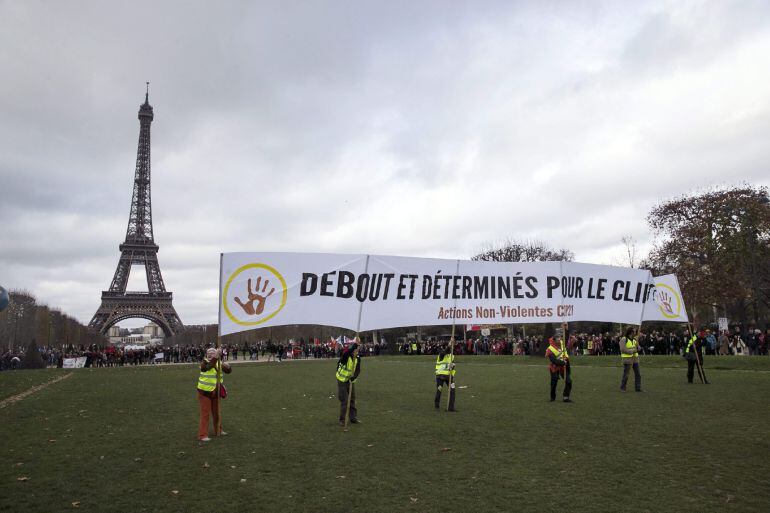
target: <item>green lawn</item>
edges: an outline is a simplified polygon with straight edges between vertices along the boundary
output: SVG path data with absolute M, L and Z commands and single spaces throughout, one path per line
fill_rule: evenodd
M 458 357 L 458 385 L 457 414 L 433 410 L 433 359 L 429 357 L 385 357 L 365 359 L 357 390 L 361 423 L 345 434 L 336 422 L 337 404 L 333 360 L 237 365 L 227 381 L 231 396 L 223 404 L 224 427 L 230 434 L 199 448 L 197 441 L 196 367 L 191 365 L 156 367 L 13 372 L 0 374 L 1 397 L 68 371 L 75 374 L 0 411 L 3 462 L 0 466 L 0 511 L 41 512 L 75 510 L 71 503 L 79 501 L 79 511 L 300 511 L 359 512 L 629 511 L 767 511 L 770 504 L 770 399 L 770 357 L 716 357 L 705 361 L 712 385 L 687 385 L 682 358 L 647 357 L 642 364 L 645 393 L 620 393 L 618 358 L 586 357 L 574 360 L 574 404 L 548 403 L 548 377 L 543 358 L 508 357 Z
M 61 371 L 54 369 L 47 369 L 43 370 L 20 370 L 16 371 L 0 372 L 0 400 L 2 400 L 23 392 L 31 387 L 42 384 L 61 375 Z

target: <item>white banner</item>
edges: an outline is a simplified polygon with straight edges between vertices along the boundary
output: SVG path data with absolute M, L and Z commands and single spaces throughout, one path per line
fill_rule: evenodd
M 651 321 L 688 322 L 688 317 L 684 303 L 682 294 L 676 276 L 672 274 L 653 278 L 654 287 L 651 292 L 651 297 L 646 304 L 644 311 L 644 321 Z
M 64 358 L 62 368 L 84 368 L 88 357 L 79 357 L 77 358 Z
M 725 332 L 729 330 L 729 325 L 728 318 L 724 317 L 720 317 L 719 319 L 718 317 L 718 324 L 720 333 Z
M 154 355 L 155 360 L 163 360 L 164 358 L 164 354 L 163 352 L 162 352 L 155 353 L 155 357 Z
M 645 270 L 569 262 L 543 262 L 511 263 L 363 255 L 285 253 L 223 253 L 220 281 L 220 331 L 222 335 L 268 326 L 298 324 L 318 324 L 364 331 L 394 327 L 460 323 L 469 324 L 501 324 L 594 321 L 638 324 L 642 320 L 687 320 L 678 284 L 670 285 L 667 277 L 662 277 L 658 289 L 655 279 Z M 676 293 L 676 301 L 659 293 L 661 303 L 644 302 L 661 288 L 672 294 L 664 285 Z M 663 316 L 661 308 L 670 308 L 674 317 Z

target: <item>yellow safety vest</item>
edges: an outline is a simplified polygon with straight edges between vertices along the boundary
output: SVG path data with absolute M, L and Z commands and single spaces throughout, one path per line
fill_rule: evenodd
M 452 366 L 454 359 L 454 355 L 450 353 L 446 353 L 442 359 L 440 355 L 437 358 L 435 368 L 435 375 L 444 375 L 449 376 L 451 371 L 451 376 L 455 376 L 456 370 Z
M 340 363 L 337 369 L 336 376 L 337 380 L 344 383 L 349 381 L 355 372 L 357 364 L 357 358 L 351 354 L 344 365 Z
M 562 341 L 561 348 L 557 348 L 552 345 L 549 345 L 549 348 L 554 356 L 558 359 L 568 360 L 569 356 L 566 351 Z M 548 357 L 547 353 L 545 356 Z
M 685 351 L 685 353 L 690 352 L 690 350 L 694 343 L 697 339 L 698 338 L 697 335 L 693 335 L 689 341 Z
M 217 379 L 217 369 L 220 368 L 221 370 L 221 362 L 217 362 L 216 366 L 211 368 L 206 371 L 201 371 L 198 379 L 198 383 L 197 388 L 205 392 L 211 392 L 216 389 Z M 219 382 L 222 383 L 223 381 L 223 375 Z
M 633 339 L 627 338 L 625 343 L 626 349 L 628 349 L 635 348 L 637 344 L 635 340 Z M 634 353 L 632 354 L 621 353 L 621 357 L 624 358 L 629 358 L 638 357 L 638 352 L 634 351 Z

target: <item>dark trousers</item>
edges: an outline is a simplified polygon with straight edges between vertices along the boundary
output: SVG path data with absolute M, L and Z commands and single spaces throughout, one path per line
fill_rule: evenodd
M 550 397 L 552 401 L 556 399 L 556 389 L 560 376 L 560 375 L 565 378 L 565 386 L 563 392 L 563 398 L 569 398 L 571 392 L 572 386 L 571 373 L 569 364 L 566 365 L 566 372 L 563 367 L 555 372 L 551 372 L 551 380 Z
M 434 403 L 436 408 L 440 408 L 440 401 L 442 393 L 442 389 L 445 384 L 449 388 L 449 409 L 451 410 L 455 409 L 455 383 L 453 380 L 450 387 L 449 380 L 449 376 L 443 375 L 436 375 L 436 385 L 437 389 L 435 395 Z
M 338 389 L 338 396 L 340 403 L 340 409 L 339 420 L 344 422 L 346 414 L 347 408 L 348 394 L 351 387 L 351 382 L 341 382 L 337 379 Z M 357 411 L 355 401 L 355 386 L 353 388 L 350 400 L 350 420 L 357 420 Z
M 635 380 L 635 391 L 641 391 L 641 376 L 638 363 L 624 363 L 624 369 L 622 377 L 621 386 L 621 390 L 626 390 L 629 372 L 631 367 L 633 367 L 634 374 Z
M 688 383 L 693 383 L 694 371 L 697 364 L 696 360 L 692 359 L 693 360 L 688 360 L 688 366 L 687 377 Z M 704 382 L 708 382 L 702 364 L 701 364 L 699 368 L 699 374 L 702 378 Z

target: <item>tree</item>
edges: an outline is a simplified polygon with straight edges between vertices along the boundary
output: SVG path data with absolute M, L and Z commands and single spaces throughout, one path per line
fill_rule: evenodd
M 482 252 L 472 257 L 472 260 L 483 261 L 510 262 L 566 261 L 573 261 L 574 255 L 571 251 L 564 249 L 553 250 L 544 243 L 536 240 L 522 241 L 508 239 L 502 242 L 494 244 L 490 243 L 484 248 Z
M 41 341 L 46 346 L 50 345 L 51 325 L 51 320 L 50 311 L 48 307 L 44 305 L 38 305 L 36 309 L 36 317 L 35 321 L 36 327 L 36 339 Z
M 654 208 L 647 217 L 648 223 L 655 233 L 657 239 L 647 263 L 658 273 L 676 273 L 694 321 L 701 320 L 718 310 L 730 318 L 739 320 L 746 326 L 750 318 L 757 327 L 762 319 L 766 320 L 770 301 L 768 291 L 770 287 L 770 204 L 767 188 L 747 186 L 722 188 L 685 196 L 662 203 Z
M 488 244 L 484 251 L 474 256 L 471 260 L 482 261 L 509 262 L 567 261 L 574 260 L 574 254 L 566 249 L 554 250 L 540 240 L 520 241 L 509 239 L 501 243 L 495 244 Z M 537 350 L 533 350 L 532 354 L 544 355 L 547 345 L 547 341 L 555 332 L 553 325 L 549 323 L 545 325 L 544 336 L 544 341 Z
M 9 350 L 13 349 L 17 346 L 22 347 L 26 345 L 34 336 L 37 303 L 35 297 L 31 293 L 21 290 L 9 290 L 10 301 L 8 306 L 0 315 L 0 345 L 4 347 L 7 346 Z
M 35 297 L 29 292 L 22 290 L 12 290 L 10 294 L 10 304 L 0 315 L 0 348 L 16 349 L 26 347 L 30 340 L 36 339 L 40 341 L 41 345 L 48 346 L 56 343 L 63 344 L 87 345 L 91 343 L 104 344 L 106 339 L 57 309 L 51 309 L 45 305 L 38 305 Z
M 636 241 L 632 236 L 628 235 L 621 238 L 621 242 L 623 243 L 625 250 L 625 258 L 623 263 L 631 268 L 636 268 L 638 263 L 638 253 Z

